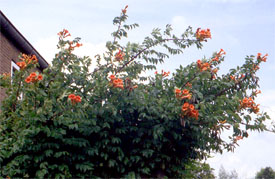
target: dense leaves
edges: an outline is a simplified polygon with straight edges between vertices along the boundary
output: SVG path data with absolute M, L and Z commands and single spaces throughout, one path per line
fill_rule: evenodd
M 168 72 L 157 73 L 150 77 L 142 76 L 143 72 L 155 69 L 157 64 L 162 63 L 171 55 L 179 54 L 192 45 L 202 48 L 202 43 L 211 37 L 210 30 L 199 30 L 195 34 L 190 26 L 180 37 L 173 35 L 171 26 L 167 25 L 163 32 L 159 29 L 154 29 L 150 36 L 146 37 L 142 43 L 132 43 L 120 44 L 120 39 L 127 36 L 128 31 L 138 26 L 137 24 L 129 25 L 125 24 L 127 17 L 127 6 L 122 11 L 120 16 L 115 18 L 113 22 L 117 29 L 113 34 L 113 40 L 106 43 L 107 51 L 102 55 L 98 55 L 93 59 L 86 57 L 78 57 L 72 53 L 75 48 L 81 48 L 80 39 L 69 40 L 70 33 L 65 29 L 59 33 L 58 52 L 53 60 L 52 65 L 44 70 L 40 78 L 30 77 L 30 72 L 38 63 L 27 63 L 15 76 L 11 81 L 7 74 L 1 75 L 0 86 L 6 88 L 7 97 L 3 102 L 0 123 L 0 176 L 42 178 L 89 177 L 155 177 L 159 176 L 180 177 L 187 174 L 185 169 L 192 167 L 193 160 L 206 158 L 211 151 L 218 152 L 225 150 L 232 151 L 237 144 L 238 140 L 248 136 L 248 130 L 267 130 L 263 122 L 268 118 L 267 113 L 260 113 L 257 105 L 254 100 L 258 92 L 258 78 L 256 74 L 259 64 L 267 58 L 261 55 L 247 57 L 243 66 L 233 69 L 227 74 L 221 76 L 217 75 L 219 65 L 224 59 L 225 52 L 221 50 L 208 59 L 202 59 L 185 67 L 180 66 L 171 76 Z M 220 138 L 223 130 L 231 130 L 232 134 L 229 139 Z M 159 47 L 163 47 L 167 51 L 158 51 Z M 22 56 L 22 61 L 26 61 L 27 56 Z
M 266 167 L 264 168 L 263 168 L 259 171 L 256 173 L 256 177 L 254 178 L 259 179 L 274 179 L 275 177 L 275 171 L 270 167 Z

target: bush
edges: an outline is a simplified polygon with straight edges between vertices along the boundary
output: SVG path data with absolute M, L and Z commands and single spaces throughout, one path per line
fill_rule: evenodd
M 221 50 L 209 58 L 204 58 L 185 67 L 181 66 L 172 74 L 163 71 L 149 77 L 142 76 L 142 72 L 156 69 L 156 64 L 162 63 L 171 55 L 180 54 L 187 48 L 194 45 L 201 48 L 204 41 L 211 37 L 210 29 L 204 30 L 198 29 L 195 33 L 190 26 L 180 37 L 173 35 L 171 26 L 167 25 L 165 30 L 155 29 L 141 44 L 129 42 L 124 45 L 119 43 L 121 38 L 127 37 L 127 32 L 139 25 L 135 24 L 128 25 L 124 23 L 127 18 L 126 7 L 112 23 L 119 28 L 112 34 L 113 40 L 106 43 L 107 51 L 102 55 L 97 55 L 93 60 L 88 57 L 79 57 L 73 54 L 73 50 L 81 46 L 79 37 L 72 41 L 68 40 L 69 32 L 65 29 L 59 33 L 58 52 L 53 60 L 51 65 L 40 74 L 29 72 L 38 65 L 35 56 L 22 55 L 20 64 L 21 70 L 16 73 L 11 84 L 8 75 L 1 75 L 0 86 L 6 89 L 7 97 L 3 102 L 0 123 L 0 176 L 42 178 L 87 177 L 155 177 L 159 176 L 174 177 L 179 177 L 183 176 L 186 165 L 195 160 L 205 158 L 211 151 L 220 152 L 224 150 L 233 151 L 238 141 L 244 137 L 248 137 L 248 130 L 267 130 L 263 123 L 268 117 L 266 113 L 259 113 L 259 107 L 253 102 L 258 92 L 258 79 L 256 72 L 260 63 L 266 60 L 266 55 L 247 56 L 244 65 L 231 70 L 222 76 L 216 75 L 220 65 L 224 59 L 225 52 Z M 222 130 L 234 129 L 229 141 L 221 139 Z M 167 52 L 157 50 L 159 46 L 165 48 Z M 91 64 L 97 65 L 91 72 Z M 22 100 L 19 94 L 23 94 Z

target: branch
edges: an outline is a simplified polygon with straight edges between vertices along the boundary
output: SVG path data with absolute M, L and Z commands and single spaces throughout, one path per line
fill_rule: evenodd
M 154 46 L 164 42 L 166 41 L 177 40 L 186 40 L 184 39 L 179 39 L 172 38 L 168 39 L 163 39 L 156 43 L 143 49 L 136 54 L 137 55 L 132 56 L 130 60 L 121 66 L 115 74 L 119 73 L 121 70 L 133 61 L 140 55 L 147 50 Z

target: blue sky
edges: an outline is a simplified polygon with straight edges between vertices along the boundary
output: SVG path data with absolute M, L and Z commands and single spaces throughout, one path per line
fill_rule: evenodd
M 261 69 L 258 73 L 262 92 L 257 102 L 261 104 L 261 109 L 268 112 L 275 120 L 275 80 L 274 76 L 275 66 L 275 0 L 269 0 L 151 0 L 89 0 L 49 0 L 45 1 L 39 0 L 0 0 L 0 7 L 2 11 L 16 27 L 44 57 L 50 62 L 56 51 L 57 33 L 64 28 L 68 29 L 74 37 L 81 37 L 84 46 L 79 49 L 78 54 L 83 55 L 93 55 L 97 52 L 103 52 L 105 42 L 111 38 L 110 34 L 113 30 L 112 19 L 119 14 L 121 9 L 128 3 L 129 23 L 137 22 L 141 27 L 129 33 L 129 39 L 140 43 L 147 34 L 155 27 L 164 28 L 166 24 L 172 24 L 176 34 L 183 32 L 189 24 L 195 29 L 199 27 L 204 28 L 210 28 L 212 33 L 212 39 L 205 43 L 203 50 L 198 50 L 194 48 L 186 50 L 183 55 L 172 57 L 164 64 L 158 68 L 172 71 L 181 64 L 185 65 L 204 56 L 209 57 L 214 52 L 222 48 L 227 52 L 226 58 L 224 63 L 221 67 L 221 73 L 225 73 L 229 69 L 242 64 L 246 55 L 255 55 L 259 52 L 269 54 L 267 62 L 261 65 Z M 236 170 L 242 178 L 251 178 L 261 167 L 270 166 L 275 170 L 275 134 L 263 133 L 256 133 L 251 133 L 249 138 L 241 141 L 239 146 L 234 153 L 226 153 L 222 155 L 216 155 L 208 162 L 218 171 L 221 163 L 226 170 Z

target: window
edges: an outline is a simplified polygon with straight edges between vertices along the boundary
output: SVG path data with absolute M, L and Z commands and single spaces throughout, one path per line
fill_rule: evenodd
M 13 81 L 13 79 L 15 72 L 20 70 L 20 68 L 12 59 L 11 64 L 11 84 Z M 23 96 L 23 93 L 20 93 L 19 98 L 19 100 L 22 100 Z
M 18 65 L 12 60 L 11 63 L 11 83 L 15 72 L 15 71 L 19 71 L 20 69 Z

